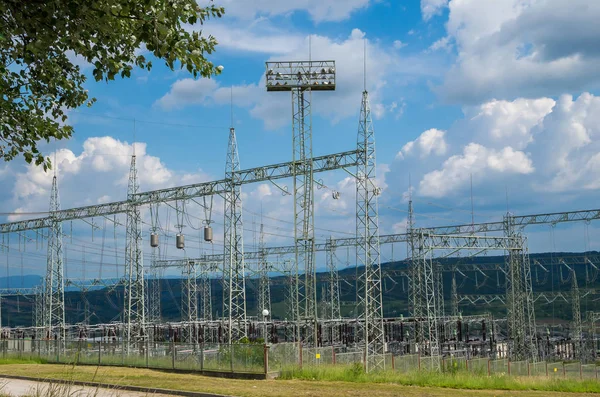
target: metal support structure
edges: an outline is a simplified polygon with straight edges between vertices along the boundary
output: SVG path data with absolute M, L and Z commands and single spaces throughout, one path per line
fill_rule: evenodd
M 212 321 L 213 318 L 212 313 L 212 292 L 211 283 L 210 270 L 207 266 L 202 266 L 200 272 L 200 286 L 199 284 L 200 292 L 201 318 L 204 321 Z
M 456 318 L 459 314 L 459 309 L 458 305 L 459 305 L 457 288 L 456 279 L 456 272 L 454 271 L 452 272 L 451 293 L 451 315 Z
M 438 328 L 439 312 L 438 306 L 440 297 L 436 293 L 436 278 L 434 272 L 434 264 L 432 259 L 433 251 L 433 241 L 428 234 L 421 230 L 415 233 L 416 238 L 416 251 L 417 255 L 413 255 L 413 261 L 417 262 L 418 271 L 421 275 L 422 285 L 419 290 L 424 294 L 422 300 L 424 304 L 422 308 L 423 311 L 422 316 L 424 324 L 421 331 L 420 350 L 427 351 L 430 358 L 429 362 L 431 370 L 439 370 L 441 363 L 441 354 Z
M 314 61 L 279 62 L 266 62 L 266 91 L 292 91 L 292 119 L 293 172 L 294 228 L 296 279 L 296 292 L 291 305 L 295 310 L 293 317 L 295 321 L 304 321 L 307 327 L 303 343 L 307 346 L 316 346 L 318 327 L 315 254 L 314 249 L 314 163 L 312 147 L 312 121 L 311 108 L 312 90 L 335 90 L 335 61 Z M 300 268 L 304 273 L 303 281 L 299 275 Z M 299 340 L 301 333 L 299 326 L 297 336 Z
M 573 315 L 572 324 L 573 329 L 572 334 L 572 338 L 574 342 L 575 352 L 575 358 L 586 362 L 586 357 L 585 346 L 583 338 L 583 330 L 580 305 L 580 293 L 578 285 L 576 273 L 573 267 L 571 269 L 571 274 L 572 280 L 571 293 L 572 317 Z
M 268 322 L 271 318 L 271 302 L 270 283 L 269 270 L 270 266 L 265 255 L 264 254 L 260 257 L 258 265 L 259 279 L 258 304 L 258 318 Z M 265 248 L 264 230 L 264 226 L 261 222 L 260 229 L 259 245 L 258 248 L 259 252 L 263 252 Z M 266 316 L 262 315 L 263 310 L 268 310 L 268 315 Z
M 147 306 L 148 322 L 157 324 L 161 322 L 161 280 L 162 276 L 161 269 L 155 266 L 150 266 L 149 276 L 146 280 Z M 157 233 L 158 231 L 157 223 L 158 219 L 158 206 L 154 204 L 150 204 L 151 224 L 151 233 Z M 158 247 L 151 247 L 151 263 L 154 265 L 158 259 Z
M 224 256 L 223 279 L 224 283 L 223 296 L 223 315 L 228 318 L 228 343 L 236 342 L 247 336 L 246 323 L 246 306 L 245 273 L 243 238 L 242 208 L 241 189 L 239 178 L 240 163 L 238 154 L 236 137 L 234 128 L 230 128 L 225 172 L 228 188 L 224 195 Z
M 136 163 L 136 156 L 132 155 L 128 186 L 128 198 L 131 202 L 127 211 L 127 215 L 126 228 L 127 238 L 125 258 L 125 278 L 126 282 L 124 290 L 124 305 L 125 333 L 123 341 L 125 351 L 128 355 L 133 343 L 144 341 L 146 336 L 144 328 L 145 324 L 145 290 L 143 258 L 141 243 L 142 244 L 141 216 L 139 207 L 134 203 L 133 198 L 138 192 L 139 188 Z
M 326 293 L 322 296 L 324 312 L 323 314 L 323 318 L 328 319 L 341 319 L 340 298 L 340 291 L 339 278 L 336 260 L 335 251 L 336 250 L 335 241 L 333 238 L 329 238 L 327 242 L 329 248 L 326 252 L 326 262 L 328 274 Z
M 187 324 L 183 331 L 184 331 L 183 339 L 187 342 L 193 344 L 198 344 L 198 333 L 196 332 L 195 325 L 198 320 L 198 304 L 197 279 L 196 262 L 187 260 L 187 264 L 184 268 L 182 276 L 183 285 L 182 292 L 182 321 Z
M 298 276 L 296 283 L 298 301 L 296 318 L 301 321 L 313 321 L 306 331 L 303 343 L 308 346 L 316 345 L 317 335 L 316 273 L 314 247 L 314 190 L 312 152 L 312 140 L 311 91 L 300 87 L 292 90 L 293 136 L 293 162 L 299 165 L 295 169 L 293 186 L 294 218 L 295 259 L 299 271 L 303 271 L 304 275 L 303 279 Z
M 358 162 L 356 178 L 356 236 L 358 243 L 356 247 L 357 261 L 357 266 L 364 265 L 364 276 L 359 283 L 359 302 L 360 318 L 364 319 L 365 363 L 366 372 L 385 369 L 385 340 L 383 320 L 382 288 L 378 215 L 378 196 L 380 192 L 380 188 L 376 186 L 376 171 L 375 138 L 370 109 L 368 92 L 365 90 L 362 95 L 361 110 L 358 133 Z
M 516 241 L 515 249 L 506 251 L 506 299 L 508 334 L 510 342 L 509 352 L 512 360 L 531 360 L 535 362 L 537 358 L 533 294 L 529 260 L 525 242 L 520 233 L 516 230 L 513 217 L 509 213 L 505 218 L 505 236 Z
M 44 295 L 44 324 L 48 337 L 55 337 L 63 341 L 65 340 L 65 317 L 64 294 L 63 264 L 62 227 L 62 223 L 56 215 L 60 209 L 60 202 L 56 175 L 53 175 L 50 204 L 51 221 L 49 232 L 47 247 L 47 266 Z

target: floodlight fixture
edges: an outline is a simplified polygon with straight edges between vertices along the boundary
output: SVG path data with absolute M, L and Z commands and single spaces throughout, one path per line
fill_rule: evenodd
M 291 91 L 296 89 L 301 90 L 335 90 L 335 82 L 336 78 L 335 67 L 335 61 L 278 61 L 274 62 L 266 62 L 266 83 L 267 91 Z

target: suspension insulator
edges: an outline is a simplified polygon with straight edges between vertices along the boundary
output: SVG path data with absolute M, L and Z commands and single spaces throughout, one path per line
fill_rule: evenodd
M 153 232 L 150 236 L 150 246 L 154 248 L 159 246 L 159 238 L 158 234 L 154 233 Z

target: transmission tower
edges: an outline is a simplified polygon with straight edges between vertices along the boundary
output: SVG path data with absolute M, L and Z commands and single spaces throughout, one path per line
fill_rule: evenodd
M 224 196 L 225 205 L 224 218 L 224 267 L 223 271 L 224 291 L 223 308 L 224 316 L 228 317 L 228 343 L 236 342 L 247 335 L 246 326 L 245 266 L 244 261 L 241 189 L 239 178 L 240 165 L 234 128 L 230 128 L 225 175 L 228 182 L 228 189 Z
M 335 90 L 335 61 L 310 61 L 291 62 L 266 62 L 266 79 L 267 91 L 292 91 L 293 140 L 294 186 L 293 190 L 294 206 L 294 228 L 296 276 L 301 268 L 304 272 L 304 280 L 296 279 L 296 303 L 292 303 L 296 312 L 291 316 L 299 323 L 309 324 L 304 342 L 308 345 L 317 345 L 317 309 L 316 276 L 314 245 L 314 197 L 311 100 L 313 90 Z
M 329 308 L 325 314 L 325 318 L 332 319 L 341 319 L 340 300 L 340 296 L 339 277 L 335 259 L 335 247 L 336 249 L 335 240 L 330 237 L 327 242 L 328 247 L 326 251 L 327 260 L 328 280 L 326 292 L 323 296 L 326 308 Z
M 141 245 L 142 241 L 141 218 L 139 207 L 134 204 L 130 204 L 127 211 L 126 232 L 127 236 L 125 262 L 125 273 L 124 304 L 125 328 L 124 342 L 125 350 L 128 355 L 132 343 L 145 339 L 144 329 L 145 321 L 145 290 L 143 259 Z M 139 191 L 135 153 L 132 157 L 131 162 L 128 186 L 128 200 L 133 202 L 133 196 Z
M 535 326 L 532 285 L 529 260 L 524 239 L 516 229 L 513 217 L 508 213 L 504 220 L 505 228 L 504 232 L 506 237 L 514 238 L 518 243 L 517 249 L 509 250 L 506 258 L 506 295 L 507 317 L 508 334 L 510 342 L 511 360 L 523 360 L 530 359 L 536 362 L 537 356 L 537 350 L 535 340 Z
M 63 262 L 62 231 L 62 222 L 55 218 L 56 211 L 60 211 L 60 204 L 56 173 L 53 175 L 50 203 L 50 215 L 53 219 L 49 230 L 47 246 L 47 270 L 45 283 L 44 300 L 44 324 L 49 337 L 55 336 L 61 340 L 65 341 L 65 318 L 64 295 Z
M 259 247 L 258 247 L 260 255 L 259 264 L 259 273 L 258 310 L 259 318 L 263 318 L 265 320 L 269 320 L 271 317 L 271 305 L 270 282 L 269 273 L 268 275 L 269 268 L 266 256 L 265 257 L 264 251 L 266 247 L 264 237 L 264 226 L 261 222 L 260 228 Z M 267 310 L 269 314 L 266 316 L 262 315 L 263 310 Z
M 371 117 L 368 93 L 366 87 L 362 94 L 361 113 L 358 132 L 358 162 L 356 178 L 356 202 L 357 214 L 356 222 L 357 250 L 357 265 L 363 265 L 365 269 L 359 296 L 359 308 L 362 312 L 361 316 L 364 322 L 365 360 L 366 371 L 385 369 L 385 358 L 384 353 L 385 339 L 383 321 L 382 286 L 380 260 L 380 248 L 378 224 L 378 196 L 381 190 L 376 185 L 376 171 L 375 138 Z

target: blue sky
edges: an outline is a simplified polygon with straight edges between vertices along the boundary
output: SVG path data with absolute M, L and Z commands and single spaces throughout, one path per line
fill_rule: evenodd
M 223 74 L 211 80 L 194 80 L 183 71 L 171 71 L 155 60 L 152 72 L 136 70 L 130 79 L 97 84 L 91 77 L 86 86 L 99 101 L 92 107 L 69 112 L 76 133 L 71 140 L 48 146 L 50 152 L 58 148 L 59 176 L 63 208 L 125 198 L 126 176 L 135 135 L 142 188 L 146 190 L 223 177 L 233 91 L 233 117 L 243 169 L 291 159 L 291 99 L 289 93 L 267 93 L 262 78 L 265 60 L 308 60 L 310 35 L 312 59 L 335 59 L 338 76 L 336 92 L 318 92 L 313 95 L 314 154 L 318 155 L 349 150 L 355 145 L 363 80 L 363 46 L 367 42 L 367 88 L 370 94 L 377 142 L 378 180 L 383 189 L 380 204 L 382 234 L 405 231 L 409 177 L 413 188 L 418 225 L 469 223 L 471 218 L 471 178 L 476 221 L 498 220 L 507 208 L 518 214 L 596 208 L 600 176 L 600 100 L 597 96 L 600 80 L 599 3 L 590 1 L 540 0 L 338 0 L 258 1 L 222 0 L 226 13 L 222 19 L 207 22 L 202 32 L 214 35 L 219 43 L 211 61 L 224 66 Z M 31 212 L 47 209 L 51 176 L 17 161 L 0 166 L 0 209 L 5 212 Z M 291 201 L 270 184 L 244 187 L 246 243 L 251 248 L 261 207 L 271 234 L 266 237 L 269 244 L 290 244 Z M 318 237 L 346 236 L 354 227 L 354 186 L 342 171 L 321 176 L 328 187 L 316 192 Z M 595 224 L 530 229 L 529 235 L 531 251 L 599 249 Z M 93 242 L 88 224 L 75 224 L 81 246 L 73 245 L 72 258 L 108 250 L 109 242 L 99 247 L 103 220 L 98 221 Z M 32 273 L 43 267 L 33 253 L 24 255 Z M 222 246 L 208 247 L 190 239 L 194 252 L 206 250 L 222 251 Z M 333 202 L 330 190 L 341 191 L 342 199 Z M 199 221 L 205 215 L 199 208 L 193 208 Z M 401 257 L 405 247 L 397 247 L 394 256 Z M 222 214 L 215 212 L 213 217 L 222 222 Z M 383 259 L 392 257 L 388 246 Z M 82 64 L 85 71 L 91 75 L 89 66 Z M 10 256 L 8 262 L 21 260 Z

